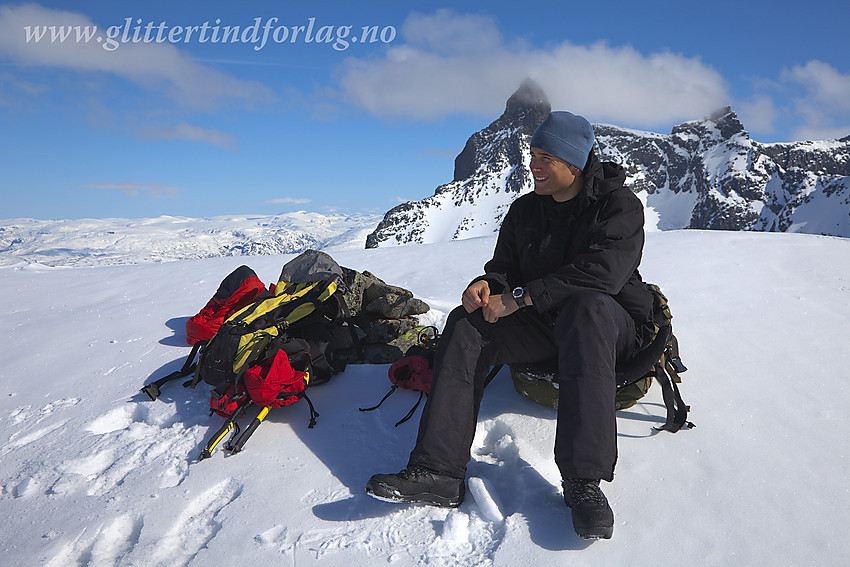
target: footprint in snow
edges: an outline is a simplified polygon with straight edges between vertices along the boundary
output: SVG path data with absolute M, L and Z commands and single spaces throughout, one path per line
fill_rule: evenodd
M 243 486 L 236 479 L 229 478 L 191 500 L 183 507 L 183 511 L 173 524 L 172 528 L 156 543 L 156 547 L 149 559 L 149 565 L 168 567 L 176 567 L 188 565 L 202 549 L 206 548 L 223 527 L 218 518 L 222 511 L 241 494 Z
M 33 409 L 30 405 L 18 407 L 9 414 L 9 419 L 16 430 L 9 437 L 9 443 L 0 448 L 0 455 L 38 440 L 65 424 L 65 420 L 42 427 L 35 427 L 56 412 L 80 403 L 81 398 L 67 398 L 51 402 L 38 409 Z
M 189 455 L 196 445 L 202 433 L 194 428 L 186 429 L 181 422 L 174 422 L 166 427 L 164 421 L 153 416 L 147 406 L 139 404 L 127 404 L 112 410 L 90 422 L 84 429 L 94 436 L 79 458 L 67 460 L 55 467 L 59 477 L 48 491 L 52 494 L 65 494 L 83 490 L 91 496 L 103 495 L 123 483 L 125 478 L 136 471 L 145 474 L 145 468 L 156 469 L 160 488 L 178 486 L 188 474 Z
M 102 524 L 92 533 L 87 527 L 72 541 L 66 544 L 46 563 L 44 567 L 63 567 L 69 565 L 86 565 L 90 567 L 103 567 L 121 564 L 134 548 L 139 539 L 143 525 L 143 518 L 129 515 L 123 515 L 116 518 L 107 524 Z

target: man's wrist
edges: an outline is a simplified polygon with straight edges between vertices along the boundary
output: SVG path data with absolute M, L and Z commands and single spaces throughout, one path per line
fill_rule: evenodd
M 523 287 L 514 288 L 511 294 L 518 308 L 522 309 L 528 306 L 525 299 L 527 295 L 527 290 Z

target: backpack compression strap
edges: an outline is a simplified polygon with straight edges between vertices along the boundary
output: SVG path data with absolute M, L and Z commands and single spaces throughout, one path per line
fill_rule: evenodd
M 387 398 L 399 388 L 399 384 L 411 379 L 413 375 L 413 371 L 410 366 L 405 365 L 398 367 L 398 374 L 395 376 L 396 380 L 392 385 L 390 389 L 384 396 L 377 405 L 367 408 L 359 408 L 359 411 L 373 411 L 379 408 Z M 397 427 L 411 418 L 421 401 L 425 392 L 420 390 L 418 400 L 408 413 L 399 421 L 394 425 Z

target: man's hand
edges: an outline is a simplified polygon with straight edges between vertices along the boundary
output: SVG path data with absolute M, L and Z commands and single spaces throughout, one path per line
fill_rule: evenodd
M 485 280 L 480 280 L 471 284 L 462 294 L 462 305 L 468 313 L 471 313 L 480 307 L 485 307 L 489 304 L 490 294 L 489 283 Z
M 519 309 L 511 294 L 500 294 L 491 296 L 488 282 L 485 280 L 480 280 L 470 285 L 464 292 L 462 296 L 462 305 L 469 314 L 477 309 L 482 307 L 482 314 L 485 320 L 491 323 L 495 323 L 500 317 L 508 316 Z
M 519 309 L 516 302 L 510 293 L 490 296 L 488 304 L 482 308 L 482 314 L 485 320 L 490 323 L 495 323 L 500 317 L 504 317 L 510 315 Z

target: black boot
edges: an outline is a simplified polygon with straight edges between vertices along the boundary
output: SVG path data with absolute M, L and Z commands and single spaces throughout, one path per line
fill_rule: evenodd
M 465 487 L 463 479 L 455 478 L 429 470 L 420 466 L 412 465 L 396 474 L 378 474 L 373 476 L 366 485 L 366 493 L 378 499 L 391 502 L 424 503 L 444 507 L 458 507 L 462 503 L 465 493 Z
M 613 533 L 614 519 L 613 512 L 599 486 L 600 480 L 570 478 L 563 481 L 564 498 L 567 506 L 571 508 L 573 525 L 575 532 L 584 539 L 610 539 Z

